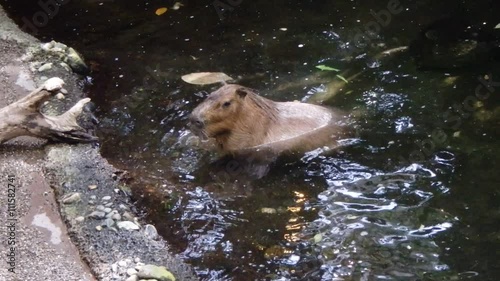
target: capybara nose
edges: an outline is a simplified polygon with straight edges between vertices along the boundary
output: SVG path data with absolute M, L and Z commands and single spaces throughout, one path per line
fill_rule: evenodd
M 199 118 L 191 114 L 189 118 L 190 123 L 191 125 L 196 127 L 196 128 L 200 129 L 204 127 L 204 122 Z

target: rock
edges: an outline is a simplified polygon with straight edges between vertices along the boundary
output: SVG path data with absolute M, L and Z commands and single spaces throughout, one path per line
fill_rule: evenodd
M 96 206 L 96 210 L 100 211 L 104 211 L 105 209 L 105 207 L 101 205 L 97 205 L 99 206 Z
M 54 41 L 46 43 L 45 43 L 41 45 L 42 50 L 47 51 L 48 51 L 54 47 Z
M 81 194 L 79 193 L 70 193 L 62 199 L 62 203 L 65 204 L 70 204 L 78 202 L 81 200 Z
M 99 231 L 101 231 L 103 229 L 102 226 L 98 225 L 97 227 L 96 225 L 96 230 Z
M 97 196 L 95 195 L 91 195 L 90 198 L 92 200 L 96 200 L 97 198 Z
M 59 65 L 64 69 L 69 72 L 73 71 L 72 70 L 71 67 L 67 64 L 63 62 L 62 61 Z
M 139 279 L 137 275 L 133 275 L 129 277 L 124 281 L 138 281 Z
M 142 260 L 138 257 L 136 257 L 134 260 L 135 263 L 138 263 Z
M 85 63 L 81 57 L 74 49 L 70 47 L 70 48 L 67 49 L 66 59 L 65 57 L 64 62 L 68 64 L 73 70 L 76 73 L 80 74 L 84 74 L 88 73 L 88 67 Z
M 112 209 L 108 207 L 109 208 L 105 208 L 103 211 L 106 213 L 110 213 L 112 210 Z
M 107 201 L 111 200 L 111 196 L 104 196 L 102 199 L 102 201 Z
M 95 211 L 91 213 L 88 217 L 97 219 L 101 219 L 105 218 L 106 213 L 99 211 Z
M 95 203 L 93 200 L 89 200 L 88 203 L 90 205 L 94 205 Z
M 158 233 L 156 229 L 153 225 L 149 224 L 146 224 L 144 228 L 144 232 L 145 236 L 149 238 L 150 239 L 154 240 L 158 237 Z
M 78 216 L 80 217 L 76 217 L 75 220 L 75 221 L 79 223 L 83 222 L 85 218 L 82 216 Z
M 64 84 L 64 81 L 61 79 L 56 77 L 52 77 L 54 78 L 51 78 L 46 81 L 45 82 L 43 86 L 47 91 L 57 91 L 62 89 Z
M 127 274 L 127 275 L 131 276 L 134 275 L 135 275 L 139 272 L 133 268 L 130 268 L 126 270 Z
M 128 221 L 121 221 L 117 223 L 118 228 L 121 229 L 125 229 L 131 231 L 135 230 L 139 230 L 139 226 L 136 224 L 132 222 Z
M 132 215 L 128 212 L 124 212 L 122 216 L 125 220 L 131 221 L 135 221 L 135 219 L 133 215 Z
M 38 69 L 39 72 L 41 72 L 52 69 L 53 64 L 51 63 L 46 63 L 44 64 L 40 67 Z
M 110 207 L 114 204 L 111 202 L 109 203 L 107 203 L 103 206 L 108 207 Z
M 59 100 L 65 99 L 65 98 L 64 94 L 60 93 L 57 93 L 55 97 Z
M 118 266 L 115 262 L 115 264 L 112 264 L 111 268 L 113 272 L 117 272 L 118 270 Z
M 97 185 L 90 185 L 88 186 L 89 190 L 93 190 L 97 188 Z
M 104 222 L 106 227 L 109 228 L 114 227 L 112 226 L 116 223 L 115 222 L 113 219 L 109 218 L 107 218 Z
M 113 219 L 117 221 L 120 221 L 121 219 L 121 215 L 118 213 L 114 214 L 110 217 Z
M 118 265 L 121 267 L 126 267 L 127 266 L 127 262 L 124 260 L 122 260 L 118 262 Z
M 161 281 L 174 281 L 176 280 L 172 273 L 168 271 L 165 267 L 162 267 L 154 265 L 144 265 L 141 269 L 137 274 L 138 277 L 142 279 L 155 279 Z

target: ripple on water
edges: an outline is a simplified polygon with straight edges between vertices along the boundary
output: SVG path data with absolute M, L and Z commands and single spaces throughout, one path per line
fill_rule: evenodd
M 432 169 L 420 164 L 413 164 L 390 173 L 385 173 L 343 160 L 333 158 L 324 161 L 335 162 L 337 167 L 342 166 L 343 173 L 332 173 L 331 166 L 322 171 L 329 185 L 328 189 L 320 193 L 318 202 L 319 214 L 317 219 L 310 223 L 304 233 L 304 239 L 314 241 L 311 252 L 321 260 L 322 264 L 317 280 L 335 280 L 335 278 L 364 278 L 368 280 L 399 279 L 414 278 L 423 272 L 435 272 L 445 270 L 449 267 L 440 261 L 440 249 L 432 238 L 453 226 L 454 219 L 445 212 L 427 206 L 426 202 L 444 190 L 431 184 L 437 175 Z M 451 155 L 445 154 L 446 158 L 451 159 Z

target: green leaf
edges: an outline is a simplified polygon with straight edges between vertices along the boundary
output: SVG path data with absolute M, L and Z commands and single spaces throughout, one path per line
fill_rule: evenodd
M 338 72 L 341 70 L 334 68 L 324 65 L 317 65 L 316 68 L 317 68 L 324 71 L 333 71 Z
M 335 76 L 347 83 L 349 83 L 347 79 L 346 80 L 343 76 L 339 75 L 337 75 Z

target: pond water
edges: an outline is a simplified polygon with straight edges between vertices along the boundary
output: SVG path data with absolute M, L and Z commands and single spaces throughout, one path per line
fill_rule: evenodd
M 173 246 L 173 250 L 194 266 L 202 280 L 497 280 L 500 273 L 500 206 L 498 185 L 500 120 L 499 92 L 500 69 L 493 52 L 464 61 L 448 43 L 460 27 L 457 21 L 439 22 L 424 37 L 443 43 L 441 51 L 429 59 L 425 53 L 417 63 L 406 48 L 394 49 L 411 44 L 425 26 L 447 15 L 467 18 L 475 31 L 492 30 L 499 21 L 495 1 L 355 1 L 179 1 L 136 1 L 88 0 L 66 2 L 37 35 L 40 39 L 62 41 L 80 50 L 94 70 L 86 79 L 86 90 L 97 106 L 102 153 L 111 163 L 130 172 L 133 195 L 146 217 Z M 353 133 L 342 148 L 333 152 L 314 151 L 295 157 L 281 157 L 272 164 L 264 177 L 256 179 L 194 145 L 186 126 L 188 113 L 216 86 L 193 86 L 180 81 L 180 75 L 201 71 L 222 71 L 236 79 L 239 84 L 258 89 L 263 96 L 282 101 L 298 100 L 321 103 L 351 112 Z M 26 1 L 0 1 L 20 24 L 42 8 Z M 341 76 L 350 80 L 347 84 L 333 72 L 321 71 L 315 67 L 321 64 L 340 69 Z M 159 17 L 154 12 L 162 6 L 169 9 Z M 418 51 L 426 48 L 416 44 Z

